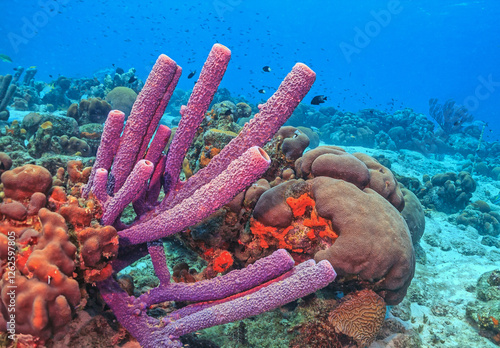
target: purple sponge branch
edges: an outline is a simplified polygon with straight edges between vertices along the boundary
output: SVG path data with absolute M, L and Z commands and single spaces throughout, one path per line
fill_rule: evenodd
M 170 281 L 170 273 L 167 266 L 165 253 L 162 241 L 155 241 L 148 244 L 148 251 L 151 257 L 155 273 L 160 282 L 159 288 L 167 285 L 169 285 Z
M 204 65 L 199 78 L 194 88 L 186 108 L 181 108 L 182 117 L 169 150 L 167 160 L 165 167 L 165 181 L 164 188 L 166 195 L 177 184 L 181 168 L 182 162 L 188 149 L 192 142 L 198 128 L 201 123 L 225 72 L 231 56 L 230 50 L 224 46 L 219 44 L 215 44 L 212 49 Z
M 166 91 L 161 100 L 150 122 L 144 139 L 151 139 L 164 113 L 168 103 L 174 91 L 182 72 L 182 68 L 176 65 L 176 70 L 174 75 L 171 81 L 168 86 Z M 144 154 L 148 148 L 148 142 L 144 141 L 141 146 L 139 154 Z
M 156 166 L 164 149 L 167 144 L 171 134 L 171 129 L 166 126 L 160 125 L 150 145 L 146 155 L 144 159 L 151 161 Z
M 138 217 L 150 210 L 155 206 L 161 186 L 160 180 L 163 175 L 163 169 L 165 164 L 164 160 L 164 156 L 162 153 L 167 144 L 171 134 L 171 129 L 163 125 L 160 125 L 148 149 L 145 159 L 151 161 L 155 167 L 154 172 L 147 189 L 143 193 L 140 198 L 133 203 L 134 210 Z
M 160 55 L 149 76 L 143 88 L 139 94 L 132 108 L 131 113 L 127 121 L 113 165 L 111 173 L 113 178 L 114 192 L 117 192 L 122 186 L 137 161 L 143 158 L 144 153 L 140 153 L 141 149 L 147 147 L 153 134 L 151 133 L 149 138 L 145 138 L 151 125 L 155 129 L 157 125 L 150 124 L 155 120 L 155 115 L 163 114 L 164 110 L 160 110 L 159 107 L 166 107 L 165 97 L 169 87 L 173 81 L 178 67 L 174 61 L 165 55 Z
M 316 265 L 314 260 L 307 260 L 279 278 L 261 286 L 258 290 L 239 294 L 235 298 L 228 301 L 224 299 L 213 305 L 204 308 L 198 307 L 196 312 L 187 316 L 183 317 L 167 326 L 166 330 L 171 340 L 191 332 L 239 320 L 275 309 L 292 301 L 310 294 L 326 286 L 335 279 L 336 274 L 329 262 L 320 262 Z
M 149 306 L 155 303 L 159 303 L 167 301 L 206 301 L 215 300 L 228 297 L 251 289 L 280 276 L 294 267 L 294 260 L 283 248 L 268 256 L 259 260 L 243 269 L 231 271 L 222 277 L 218 277 L 193 283 L 167 283 L 151 290 L 141 296 L 139 300 Z
M 95 172 L 92 189 L 92 192 L 97 199 L 101 202 L 105 202 L 109 200 L 109 195 L 108 195 L 106 190 L 108 177 L 108 172 L 106 169 L 102 168 L 98 168 Z
M 160 203 L 159 210 L 164 210 L 175 205 L 190 195 L 200 187 L 222 172 L 228 165 L 232 161 L 239 156 L 247 149 L 252 146 L 257 146 L 262 147 L 269 141 L 290 116 L 299 103 L 310 89 L 315 80 L 315 73 L 305 65 L 301 63 L 297 63 L 286 77 L 272 97 L 264 104 L 259 106 L 260 110 L 243 128 L 237 137 L 231 140 L 222 150 L 219 154 L 212 159 L 206 167 L 200 170 L 187 181 L 183 184 L 182 188 L 174 197 L 170 196 Z
M 336 274 L 329 262 L 323 260 L 317 264 L 312 259 L 293 268 L 293 258 L 282 248 L 269 256 L 257 261 L 243 270 L 233 271 L 223 276 L 210 280 L 199 282 L 198 288 L 188 291 L 195 284 L 173 284 L 162 286 L 163 296 L 154 296 L 163 300 L 192 301 L 205 301 L 204 298 L 217 299 L 212 302 L 200 302 L 178 310 L 160 320 L 148 317 L 145 311 L 149 305 L 142 300 L 147 296 L 137 299 L 129 296 L 112 281 L 108 280 L 99 284 L 100 291 L 106 301 L 122 324 L 139 342 L 144 347 L 182 347 L 179 337 L 190 332 L 238 320 L 272 310 L 324 287 L 335 279 Z M 182 286 L 172 292 L 168 287 Z M 211 289 L 219 290 L 212 293 Z
M 113 110 L 109 112 L 103 131 L 101 139 L 101 144 L 98 149 L 96 156 L 96 160 L 92 169 L 87 185 L 83 188 L 82 193 L 83 197 L 87 197 L 92 188 L 94 177 L 97 170 L 101 168 L 107 171 L 110 169 L 120 141 L 120 136 L 122 132 L 124 125 L 125 114 L 118 110 Z
M 104 213 L 101 219 L 101 223 L 104 225 L 112 225 L 126 206 L 140 197 L 144 193 L 147 188 L 148 181 L 154 170 L 153 162 L 146 160 L 140 160 L 134 167 L 131 174 L 127 178 L 121 189 L 111 198 L 109 200 L 105 205 Z
M 188 227 L 193 225 L 207 217 L 223 205 L 229 203 L 234 196 L 257 180 L 267 169 L 271 160 L 265 151 L 257 147 L 252 147 L 235 160 L 231 162 L 225 171 L 200 188 L 189 197 L 170 209 L 161 213 L 153 218 L 137 224 L 129 228 L 119 232 L 120 245 L 137 244 L 153 241 L 181 231 Z

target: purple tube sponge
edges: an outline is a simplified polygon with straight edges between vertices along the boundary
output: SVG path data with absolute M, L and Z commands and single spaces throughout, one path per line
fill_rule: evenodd
M 157 61 L 147 79 L 132 108 L 131 113 L 128 119 L 116 154 L 111 173 L 114 186 L 113 191 L 116 192 L 120 189 L 137 161 L 143 158 L 145 154 L 140 151 L 146 148 L 153 134 L 149 134 L 149 138 L 145 138 L 151 129 L 155 130 L 174 89 L 170 88 L 174 79 L 180 77 L 177 73 L 178 66 L 174 61 L 165 55 L 160 55 Z
M 182 117 L 177 130 L 172 144 L 169 149 L 169 153 L 165 167 L 165 192 L 168 194 L 170 190 L 177 183 L 183 160 L 188 149 L 192 142 L 198 128 L 201 123 L 225 72 L 231 56 L 230 50 L 226 47 L 215 43 L 206 61 L 191 95 L 187 106 L 181 109 Z
M 177 205 L 168 210 L 161 213 L 154 218 L 137 224 L 119 233 L 120 241 L 123 245 L 136 244 L 153 241 L 181 231 L 188 227 L 193 225 L 207 217 L 229 201 L 237 194 L 257 180 L 267 169 L 270 163 L 270 158 L 264 150 L 258 147 L 252 147 L 231 163 L 226 170 Z
M 225 275 L 193 284 L 171 283 L 163 245 L 159 239 L 182 231 L 206 218 L 259 178 L 269 166 L 271 160 L 262 147 L 288 118 L 310 88 L 315 79 L 315 72 L 299 62 L 287 76 L 274 95 L 260 107 L 260 111 L 224 149 L 205 167 L 183 184 L 178 180 L 183 158 L 211 102 L 228 64 L 231 52 L 225 47 L 216 43 L 210 53 L 187 105 L 181 108 L 182 119 L 166 156 L 162 152 L 171 130 L 158 124 L 181 73 L 181 68 L 164 54 L 160 56 L 136 101 L 123 131 L 123 113 L 111 111 L 104 127 L 103 138 L 89 182 L 82 191 L 85 196 L 92 192 L 102 205 L 104 211 L 101 223 L 114 225 L 119 231 L 119 257 L 113 264 L 114 271 L 119 270 L 144 255 L 146 247 L 161 285 L 137 298 L 128 296 L 112 278 L 97 284 L 101 293 L 123 326 L 145 347 L 181 347 L 179 336 L 193 331 L 259 314 L 316 291 L 335 279 L 336 274 L 327 260 L 317 264 L 311 260 L 294 267 L 293 258 L 284 250 L 279 250 L 242 270 L 235 270 Z M 188 301 L 195 302 L 160 319 L 149 317 L 145 310 L 151 305 L 166 301 Z M 129 226 L 124 226 L 119 218 L 126 206 L 132 202 L 138 218 Z M 162 184 L 165 192 L 165 199 L 158 203 L 158 197 Z
M 117 110 L 110 111 L 106 120 L 101 139 L 101 143 L 96 154 L 96 160 L 92 169 L 88 182 L 82 190 L 82 196 L 87 197 L 89 192 L 91 191 L 97 169 L 104 169 L 108 172 L 111 167 L 115 155 L 119 146 L 120 138 L 124 125 L 125 114 L 121 111 Z
M 193 284 L 181 283 L 166 284 L 149 292 L 137 299 L 129 296 L 113 282 L 108 280 L 99 284 L 100 291 L 122 325 L 138 340 L 142 347 L 182 347 L 179 337 L 185 334 L 213 326 L 239 320 L 271 310 L 323 288 L 335 279 L 336 274 L 329 262 L 323 261 L 316 264 L 313 259 L 294 267 L 293 259 L 284 249 L 280 249 L 269 256 L 259 260 L 245 269 L 233 271 L 223 276 Z M 168 300 L 185 301 L 201 301 L 173 312 L 159 320 L 147 316 L 145 311 L 149 304 Z
M 189 196 L 200 187 L 222 172 L 228 165 L 232 161 L 243 153 L 249 146 L 257 146 L 262 147 L 268 142 L 291 115 L 294 110 L 310 89 L 315 80 L 315 73 L 305 65 L 301 63 L 297 63 L 286 77 L 272 97 L 264 104 L 259 106 L 260 112 L 255 115 L 243 128 L 237 137 L 231 140 L 222 150 L 219 154 L 212 159 L 206 167 L 200 170 L 183 185 L 180 191 L 170 195 L 160 203 L 159 209 L 163 210 L 171 207 Z
M 127 178 L 121 189 L 111 198 L 106 202 L 103 217 L 102 215 L 101 222 L 104 225 L 112 225 L 127 205 L 136 200 L 144 193 L 147 188 L 148 182 L 154 170 L 154 166 L 152 162 L 147 160 L 140 160 L 134 167 L 131 174 Z

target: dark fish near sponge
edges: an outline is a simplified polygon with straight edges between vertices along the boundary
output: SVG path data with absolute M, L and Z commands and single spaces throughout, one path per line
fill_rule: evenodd
M 187 77 L 189 79 L 190 79 L 196 74 L 196 70 L 192 70 L 194 71 L 191 71 Z
M 260 92 L 258 93 L 264 94 L 267 92 L 263 89 L 261 89 L 257 91 Z
M 118 67 L 117 69 L 116 67 L 116 73 L 121 75 L 122 73 L 123 75 L 124 71 L 122 68 Z
M 129 82 L 130 84 L 135 82 L 137 79 L 137 77 L 133 76 L 128 80 L 128 84 Z
M 269 66 L 265 66 L 262 68 L 264 72 L 271 72 L 271 68 Z
M 311 102 L 312 105 L 318 105 L 325 102 L 327 100 L 327 96 L 322 95 L 318 95 L 314 97 Z

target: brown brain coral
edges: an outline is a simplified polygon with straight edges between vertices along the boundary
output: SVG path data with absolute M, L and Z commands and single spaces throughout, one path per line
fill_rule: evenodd
M 329 317 L 329 321 L 336 331 L 350 337 L 355 340 L 359 347 L 367 347 L 374 341 L 383 323 L 385 317 L 386 309 L 384 300 L 371 290 L 366 289 L 354 293 L 348 294 L 343 300 L 341 304 L 332 311 Z

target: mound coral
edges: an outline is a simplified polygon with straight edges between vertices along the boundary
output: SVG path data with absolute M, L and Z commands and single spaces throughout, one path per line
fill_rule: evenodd
M 1 177 L 2 183 L 3 181 L 5 195 L 15 200 L 19 200 L 21 201 L 30 197 L 36 192 L 47 193 L 52 185 L 52 178 L 48 170 L 39 166 L 28 164 L 21 167 L 14 168 L 14 169 L 3 173 Z
M 106 96 L 106 101 L 111 104 L 112 108 L 123 112 L 127 118 L 130 114 L 133 105 L 137 97 L 137 93 L 133 90 L 131 88 L 119 86 L 110 91 Z
M 361 154 L 350 155 L 339 147 L 318 147 L 297 160 L 295 166 L 297 174 L 308 180 L 290 180 L 265 191 L 256 204 L 250 229 L 254 236 L 253 240 L 246 245 L 247 251 L 239 254 L 251 261 L 260 252 L 266 254 L 278 247 L 290 250 L 297 261 L 313 257 L 316 261 L 327 260 L 333 265 L 341 279 L 355 283 L 354 287 L 371 288 L 386 300 L 387 304 L 397 304 L 402 300 L 414 274 L 415 257 L 407 224 L 398 211 L 404 208 L 403 195 L 391 171 L 371 157 Z

